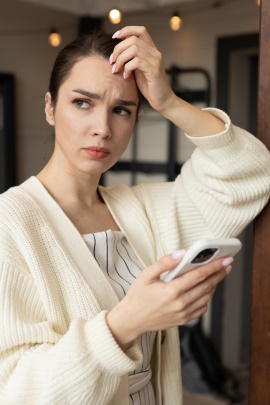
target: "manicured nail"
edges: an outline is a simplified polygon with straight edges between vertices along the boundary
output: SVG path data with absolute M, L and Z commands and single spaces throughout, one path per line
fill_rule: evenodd
M 116 68 L 116 63 L 114 63 L 112 67 L 112 73 L 114 73 Z
M 109 60 L 110 62 L 111 65 L 113 61 L 113 52 L 110 56 Z
M 232 268 L 232 266 L 230 265 L 228 266 L 227 266 L 225 270 L 227 275 L 231 272 Z
M 183 248 L 182 250 L 178 250 L 173 253 L 171 254 L 173 255 L 171 255 L 174 260 L 178 260 L 184 256 L 185 255 L 185 251 Z
M 233 257 L 229 257 L 225 259 L 222 263 L 223 266 L 225 267 L 233 263 L 234 262 L 234 258 Z
M 119 30 L 115 32 L 112 37 L 114 39 L 115 38 L 120 34 L 121 30 Z
M 123 77 L 125 80 L 126 78 L 126 74 L 124 70 Z

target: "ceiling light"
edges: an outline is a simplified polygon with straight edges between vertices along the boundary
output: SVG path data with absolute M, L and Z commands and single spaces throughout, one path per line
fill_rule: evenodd
M 109 15 L 109 21 L 110 19 L 111 23 L 116 24 L 120 23 L 120 22 L 122 18 L 122 12 L 121 14 L 120 10 L 116 9 L 112 9 L 112 11 L 111 9 L 109 13 L 108 17 Z
M 61 43 L 62 39 L 60 35 L 56 29 L 54 28 L 53 27 L 50 31 L 50 34 L 48 40 L 51 46 L 54 47 L 58 47 Z
M 171 17 L 169 21 L 170 28 L 174 31 L 178 31 L 180 28 L 182 24 L 182 21 L 178 13 L 176 12 L 174 12 Z

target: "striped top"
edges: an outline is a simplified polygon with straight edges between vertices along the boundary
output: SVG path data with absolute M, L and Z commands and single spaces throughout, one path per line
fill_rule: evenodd
M 88 246 L 95 259 L 120 300 L 124 298 L 131 284 L 139 275 L 143 267 L 133 251 L 124 235 L 121 231 L 113 231 L 109 230 L 107 231 L 84 235 L 83 238 Z M 151 382 L 151 375 L 150 361 L 154 343 L 156 336 L 156 332 L 148 332 L 139 336 L 138 340 L 143 356 L 143 362 L 141 366 L 133 372 L 129 374 L 130 405 L 155 405 L 155 401 L 154 394 Z

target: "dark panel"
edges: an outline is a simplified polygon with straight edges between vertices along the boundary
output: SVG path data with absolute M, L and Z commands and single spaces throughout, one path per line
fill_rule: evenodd
M 3 117 L 3 127 L 0 132 L 1 140 L 1 149 L 0 153 L 1 159 L 1 170 L 4 172 L 1 175 L 0 194 L 5 191 L 12 186 L 16 185 L 16 170 L 15 141 L 15 134 L 14 99 L 14 77 L 9 74 L 0 74 L 0 95 L 2 99 L 3 103 L 3 109 L 2 113 Z
M 163 174 L 167 172 L 168 168 L 168 163 L 149 162 L 133 161 L 123 161 L 123 160 L 116 163 L 111 169 L 110 167 L 110 171 L 123 172 L 128 172 L 132 171 L 149 174 L 149 173 L 154 174 Z M 181 169 L 182 165 L 174 163 L 173 169 L 174 173 L 179 173 Z
M 230 56 L 231 52 L 238 49 L 253 48 L 258 48 L 259 42 L 259 35 L 255 33 L 256 34 L 249 34 L 219 38 L 217 46 L 218 47 L 217 60 L 217 107 L 227 112 L 228 105 L 228 101 L 229 77 L 229 70 Z
M 249 115 L 250 119 L 249 126 L 250 131 L 252 134 L 256 134 L 257 126 L 257 108 L 258 86 L 258 55 L 257 55 L 251 58 L 251 85 L 250 106 L 250 111 Z

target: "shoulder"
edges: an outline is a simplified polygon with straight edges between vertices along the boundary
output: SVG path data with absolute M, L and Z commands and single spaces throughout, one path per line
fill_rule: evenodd
M 0 195 L 0 250 L 7 244 L 11 246 L 12 245 L 29 244 L 29 240 L 34 239 L 42 221 L 42 212 L 39 206 L 32 196 L 24 186 L 27 184 L 31 186 L 33 182 L 30 179 L 18 186 L 11 188 L 4 193 Z
M 4 193 L 0 195 L 0 262 L 6 262 L 16 267 L 23 269 L 27 269 L 26 260 L 26 252 L 29 252 L 38 243 L 42 243 L 40 235 L 41 235 L 44 229 L 44 223 L 41 209 L 33 197 L 27 189 L 27 187 L 35 187 L 35 181 L 30 179 L 18 186 L 11 188 Z
M 23 187 L 24 182 L 23 184 L 15 187 L 13 187 L 8 190 L 0 195 L 0 223 L 3 224 L 2 222 L 13 223 L 13 225 L 19 221 L 22 222 L 34 213 L 38 208 L 35 203 L 35 202 Z

